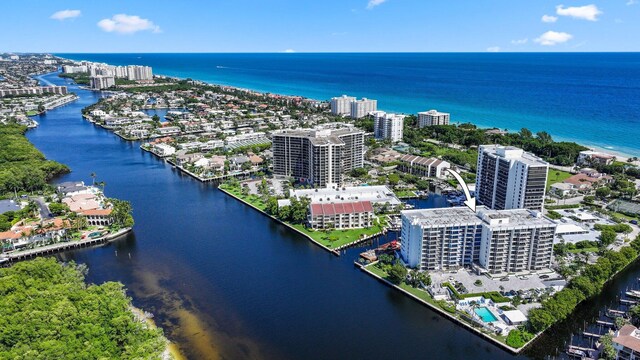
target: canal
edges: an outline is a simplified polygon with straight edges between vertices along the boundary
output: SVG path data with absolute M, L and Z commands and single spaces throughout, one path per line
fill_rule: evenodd
M 125 199 L 132 203 L 136 223 L 133 233 L 121 240 L 107 245 L 57 255 L 61 260 L 85 263 L 89 266 L 88 280 L 92 282 L 119 281 L 125 284 L 135 305 L 154 313 L 156 322 L 190 359 L 263 359 L 392 359 L 440 358 L 445 359 L 506 359 L 512 356 L 401 294 L 381 284 L 354 267 L 353 262 L 362 249 L 350 249 L 341 257 L 335 257 L 293 232 L 224 194 L 211 185 L 200 183 L 180 173 L 164 162 L 139 149 L 139 143 L 123 141 L 117 136 L 82 119 L 80 109 L 100 99 L 98 94 L 81 89 L 51 73 L 43 78 L 57 85 L 66 85 L 80 96 L 79 100 L 38 117 L 39 127 L 26 135 L 48 158 L 68 165 L 73 171 L 56 181 L 81 180 L 91 182 L 90 173 L 97 173 L 97 181 L 104 181 L 107 196 Z M 570 322 L 559 327 L 531 348 L 527 355 L 539 358 L 552 353 L 569 338 L 572 327 L 597 313 L 597 307 L 612 301 L 612 296 L 639 272 L 635 264 L 602 298 L 595 301 Z

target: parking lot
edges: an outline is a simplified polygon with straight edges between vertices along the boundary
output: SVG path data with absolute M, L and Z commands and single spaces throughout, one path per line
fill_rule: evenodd
M 500 278 L 492 278 L 482 275 L 477 275 L 470 270 L 465 269 L 454 272 L 430 272 L 433 284 L 440 284 L 443 282 L 452 282 L 452 280 L 456 282 L 462 283 L 469 293 L 473 293 L 510 290 L 524 290 L 536 288 L 545 288 L 548 286 L 543 282 L 552 279 L 559 278 L 559 275 L 551 271 L 543 275 L 532 274 L 524 276 L 509 276 L 507 281 Z M 477 280 L 482 281 L 481 285 L 474 285 Z M 540 276 L 546 277 L 541 280 Z

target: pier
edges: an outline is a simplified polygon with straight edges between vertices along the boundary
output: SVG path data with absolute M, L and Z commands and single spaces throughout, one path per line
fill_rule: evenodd
M 84 240 L 64 242 L 40 247 L 32 249 L 7 254 L 3 257 L 4 261 L 2 264 L 6 266 L 10 265 L 16 262 L 27 260 L 40 256 L 49 256 L 60 252 L 93 246 L 106 243 L 114 240 L 122 236 L 131 231 L 131 228 L 125 228 L 111 234 L 101 237 L 84 239 Z

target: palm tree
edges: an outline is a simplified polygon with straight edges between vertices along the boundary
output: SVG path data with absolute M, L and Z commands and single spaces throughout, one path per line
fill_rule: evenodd
M 96 177 L 97 176 L 95 172 L 92 172 L 90 175 L 92 179 L 92 185 L 95 185 L 95 181 Z

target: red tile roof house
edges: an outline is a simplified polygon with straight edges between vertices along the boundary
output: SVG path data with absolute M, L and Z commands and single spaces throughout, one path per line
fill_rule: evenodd
M 627 324 L 617 331 L 612 339 L 614 348 L 616 351 L 616 359 L 636 359 L 640 358 L 640 331 L 635 327 L 633 325 Z
M 323 203 L 313 203 L 309 205 L 309 209 L 308 222 L 310 227 L 314 229 L 342 229 L 363 228 L 373 226 L 374 216 L 373 208 L 370 201 L 356 201 L 358 202 Z
M 108 226 L 112 224 L 113 220 L 111 215 L 112 213 L 112 209 L 97 209 L 93 210 L 87 210 L 80 213 L 80 215 L 85 216 L 87 220 L 88 225 L 93 226 Z

